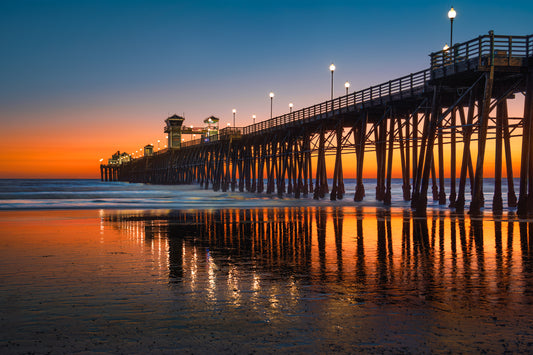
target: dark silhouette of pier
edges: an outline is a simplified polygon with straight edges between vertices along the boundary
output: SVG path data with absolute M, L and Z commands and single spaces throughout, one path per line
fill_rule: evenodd
M 416 213 L 422 215 L 426 213 L 428 190 L 431 182 L 433 198 L 459 212 L 465 210 L 465 193 L 471 193 L 470 213 L 479 215 L 484 204 L 483 189 L 487 140 L 495 140 L 495 160 L 493 212 L 503 211 L 502 184 L 506 178 L 508 187 L 508 207 L 518 207 L 518 214 L 533 214 L 533 35 L 523 36 L 496 35 L 490 33 L 441 51 L 430 54 L 430 68 L 391 81 L 244 127 L 226 127 L 217 134 L 182 143 L 179 131 L 183 118 L 175 115 L 168 118 L 166 131 L 169 135 L 169 148 L 158 152 L 146 151 L 144 157 L 120 164 L 101 165 L 102 180 L 138 182 L 157 184 L 185 184 L 198 183 L 206 189 L 242 191 L 293 196 L 297 198 L 311 194 L 317 199 L 325 197 L 328 192 L 331 200 L 342 199 L 345 194 L 342 154 L 355 152 L 356 187 L 354 199 L 360 201 L 364 199 L 363 166 L 365 156 L 374 151 L 377 164 L 375 173 L 377 177 L 376 198 L 386 205 L 391 203 L 391 183 L 394 160 L 401 165 L 404 200 L 409 201 Z M 512 162 L 511 137 L 522 138 L 519 197 L 516 199 Z M 508 103 L 518 93 L 525 93 L 523 117 L 508 117 Z M 335 155 L 332 186 L 328 186 L 326 171 L 326 155 Z M 449 165 L 449 184 L 445 179 L 445 165 Z M 503 158 L 507 175 L 503 176 Z

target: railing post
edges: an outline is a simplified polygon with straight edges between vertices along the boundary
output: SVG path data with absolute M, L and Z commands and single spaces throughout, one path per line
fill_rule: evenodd
M 478 52 L 479 50 L 478 59 L 478 67 L 480 67 L 482 63 L 483 48 L 482 47 L 482 40 L 483 36 L 479 36 L 478 39 Z
M 464 53 L 465 58 L 464 61 L 466 62 L 467 68 L 468 69 L 470 69 L 469 56 L 469 50 L 470 42 L 467 42 L 466 44 L 465 55 Z
M 512 48 L 512 36 L 509 36 L 508 39 L 508 54 L 507 63 L 509 66 L 511 62 L 512 53 L 513 49 Z
M 490 62 L 490 66 L 493 66 L 494 64 L 494 60 L 495 56 L 494 51 L 495 51 L 494 42 L 494 33 L 491 29 L 489 32 L 490 42 L 490 56 L 489 54 Z

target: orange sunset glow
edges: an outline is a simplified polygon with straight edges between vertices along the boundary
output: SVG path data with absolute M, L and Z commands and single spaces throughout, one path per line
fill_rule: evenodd
M 139 109 L 137 113 L 128 107 L 123 107 L 123 112 L 107 112 L 103 109 L 77 111 L 72 109 L 41 116 L 39 121 L 31 123 L 31 128 L 16 126 L 17 121 L 8 123 L 5 128 L 10 134 L 5 136 L 0 143 L 0 178 L 100 178 L 99 167 L 100 159 L 107 160 L 111 154 L 117 151 L 132 153 L 151 143 L 157 148 L 157 140 L 161 140 L 160 149 L 166 142 L 163 127 L 165 116 L 147 118 L 148 111 Z M 355 178 L 355 152 L 345 151 L 343 157 L 343 169 L 345 178 Z M 520 167 L 521 140 L 519 136 L 511 140 L 513 156 L 513 174 L 517 178 Z M 364 178 L 376 178 L 375 152 L 365 152 Z M 485 157 L 485 176 L 493 176 L 494 168 L 494 141 L 489 141 Z M 517 99 L 509 101 L 509 117 L 523 117 L 523 96 L 518 94 Z M 334 155 L 327 155 L 326 162 L 329 178 L 333 177 Z M 445 175 L 449 177 L 449 160 L 450 148 L 448 144 L 445 148 Z M 401 178 L 399 160 L 394 158 L 393 178 Z M 457 171 L 459 171 L 462 153 L 462 144 L 457 146 Z M 69 118 L 55 124 L 53 118 L 60 114 Z M 475 159 L 476 145 L 474 141 L 471 145 L 472 154 Z M 397 159 L 400 153 L 395 149 L 394 155 Z M 519 129 L 513 134 L 520 135 Z M 21 120 L 30 122 L 29 118 Z M 367 149 L 374 148 L 367 145 Z

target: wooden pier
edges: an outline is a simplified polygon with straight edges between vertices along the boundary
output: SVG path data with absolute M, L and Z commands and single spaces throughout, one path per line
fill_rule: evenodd
M 328 193 L 331 200 L 342 199 L 345 194 L 342 154 L 355 153 L 356 186 L 354 200 L 360 201 L 364 199 L 363 165 L 366 154 L 375 154 L 377 183 L 375 198 L 386 205 L 391 203 L 391 186 L 393 166 L 400 165 L 403 184 L 403 197 L 420 216 L 426 213 L 428 191 L 431 182 L 433 198 L 459 212 L 465 211 L 465 193 L 471 193 L 470 214 L 480 214 L 484 204 L 483 189 L 488 139 L 495 142 L 493 212 L 498 213 L 507 207 L 516 207 L 520 215 L 533 215 L 533 36 L 506 36 L 491 33 L 430 55 L 430 68 L 391 81 L 244 127 L 227 127 L 211 137 L 194 140 L 118 165 L 101 165 L 102 180 L 138 182 L 156 184 L 198 184 L 207 189 L 286 195 L 296 197 L 312 195 L 316 199 L 324 198 Z M 523 116 L 509 117 L 508 104 L 518 92 L 525 95 Z M 521 154 L 519 197 L 516 199 L 511 154 Z M 328 187 L 326 155 L 334 155 L 332 185 Z M 521 140 L 521 152 L 511 151 L 511 140 Z M 508 206 L 503 206 L 502 185 L 506 179 Z

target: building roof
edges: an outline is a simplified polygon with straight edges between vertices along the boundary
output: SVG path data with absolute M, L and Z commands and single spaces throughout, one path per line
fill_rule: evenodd
M 218 118 L 214 116 L 210 116 L 203 121 L 203 122 L 208 124 L 215 123 L 219 122 L 219 118 Z

